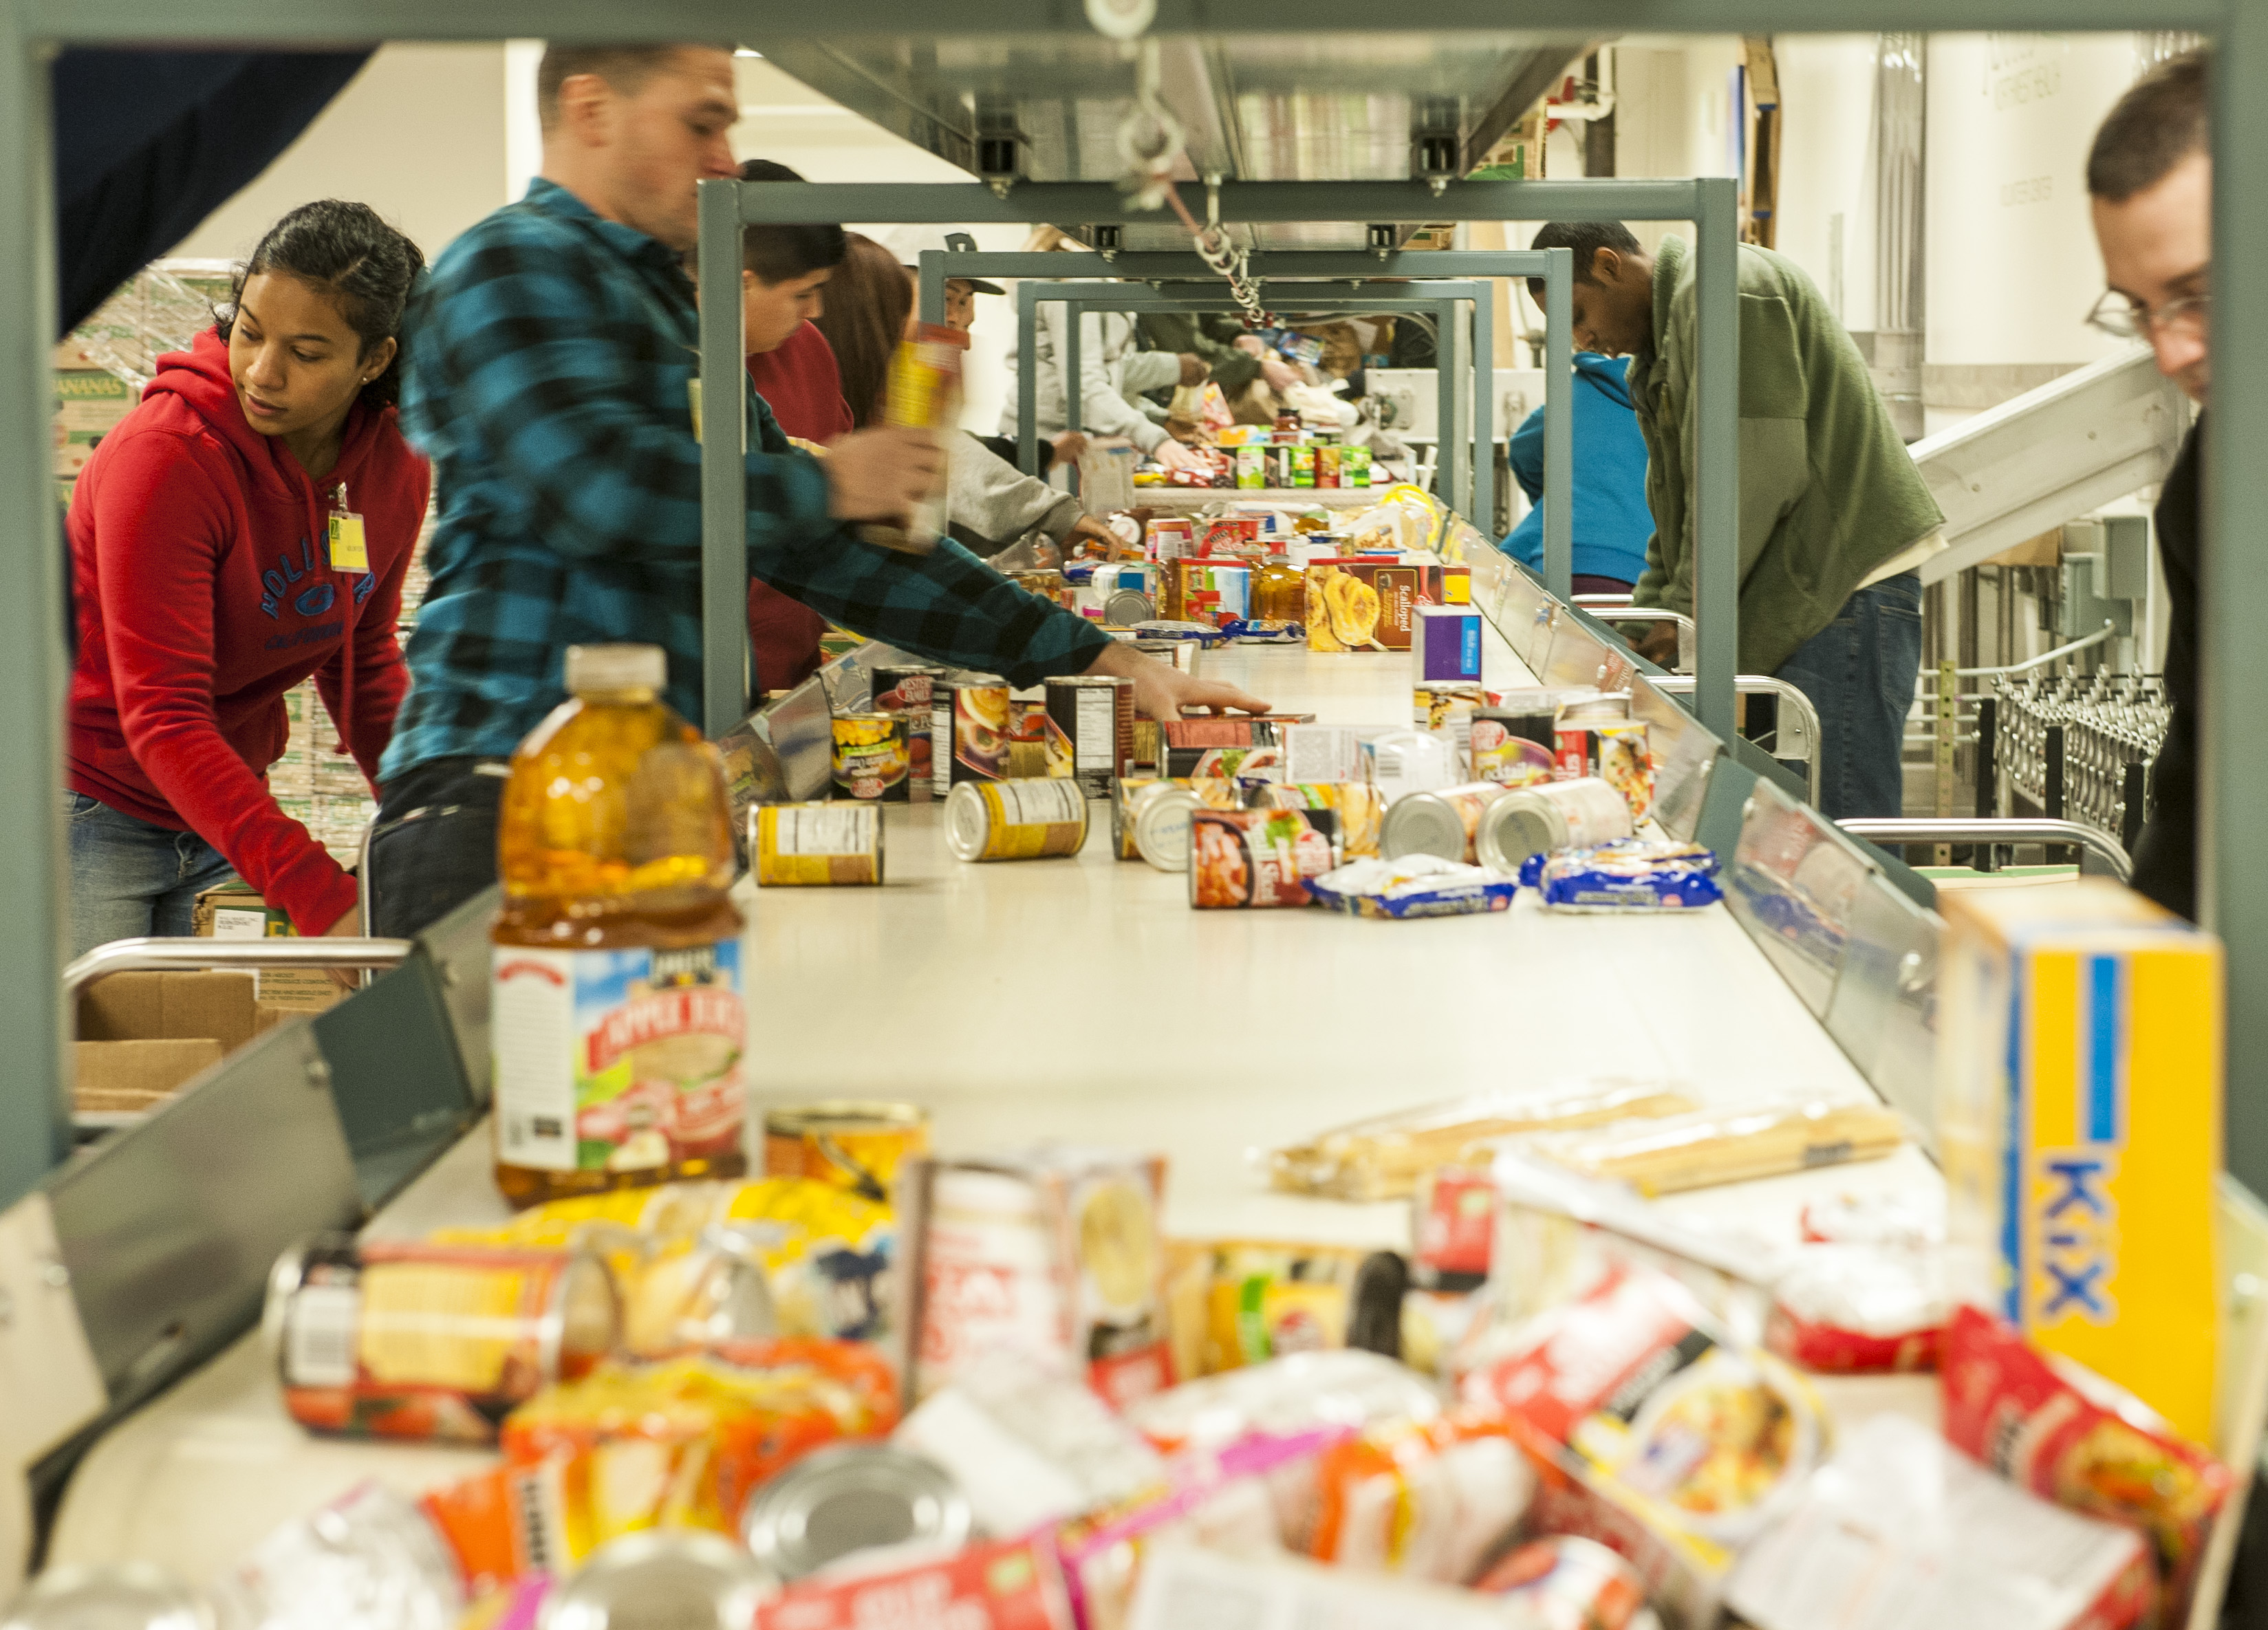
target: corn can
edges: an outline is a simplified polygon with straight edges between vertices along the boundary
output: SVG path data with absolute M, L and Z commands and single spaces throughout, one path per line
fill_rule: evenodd
M 1087 829 L 1087 798 L 1075 782 L 1049 779 L 1021 779 L 1010 781 L 963 782 L 954 787 L 947 801 L 946 841 L 950 852 L 963 861 L 990 861 L 1073 855 L 1084 846 Z
M 828 1100 L 810 1105 L 771 1109 L 764 1116 L 764 1169 L 767 1176 L 814 1179 L 855 1192 L 885 1204 L 902 1161 L 926 1153 L 930 1147 L 930 1118 L 925 1109 L 912 1104 L 856 1100 Z
M 872 712 L 836 716 L 832 722 L 834 785 L 838 796 L 858 800 L 904 802 L 909 801 L 908 745 L 904 720 L 894 713 Z
M 750 811 L 750 859 L 759 886 L 829 885 L 880 885 L 883 880 L 883 828 L 880 809 L 872 804 L 812 804 L 798 805 L 762 805 Z

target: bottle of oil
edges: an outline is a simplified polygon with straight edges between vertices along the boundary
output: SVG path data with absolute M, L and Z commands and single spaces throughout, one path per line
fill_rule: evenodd
M 666 674 L 663 650 L 651 645 L 571 646 L 564 669 L 571 696 L 515 752 L 499 817 L 499 863 L 505 899 L 495 926 L 492 1013 L 497 1180 L 514 1206 L 619 1187 L 742 1171 L 744 1025 L 740 913 L 726 896 L 734 869 L 726 797 L 716 751 L 659 699 Z
M 1292 566 L 1286 555 L 1278 554 L 1270 555 L 1256 575 L 1253 592 L 1255 618 L 1300 622 L 1306 615 L 1305 574 Z

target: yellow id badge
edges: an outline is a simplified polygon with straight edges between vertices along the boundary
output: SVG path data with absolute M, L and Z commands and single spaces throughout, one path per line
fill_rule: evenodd
M 335 571 L 366 573 L 370 570 L 363 518 L 355 513 L 333 513 L 328 518 L 328 566 Z

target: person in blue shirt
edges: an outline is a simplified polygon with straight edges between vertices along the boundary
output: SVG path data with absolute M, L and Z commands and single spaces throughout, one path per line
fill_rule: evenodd
M 1582 352 L 1574 356 L 1572 495 L 1573 590 L 1574 593 L 1627 594 L 1645 569 L 1647 544 L 1654 528 L 1646 494 L 1647 453 L 1624 381 L 1629 359 Z M 1543 508 L 1545 410 L 1538 408 L 1510 438 L 1508 462 L 1534 507 L 1498 547 L 1539 574 L 1543 569 Z

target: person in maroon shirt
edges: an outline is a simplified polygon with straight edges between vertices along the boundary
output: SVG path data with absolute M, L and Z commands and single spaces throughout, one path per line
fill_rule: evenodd
M 823 312 L 822 289 L 846 256 L 846 235 L 838 224 L 753 225 L 744 230 L 742 288 L 744 341 L 751 379 L 786 435 L 821 446 L 856 428 L 834 351 L 816 320 Z M 821 666 L 819 641 L 826 625 L 819 613 L 752 576 L 748 594 L 749 628 L 758 694 L 791 688 Z M 747 181 L 802 180 L 801 175 L 784 165 L 757 158 L 740 165 L 740 179 Z
M 232 301 L 188 351 L 163 356 L 140 404 L 101 442 L 76 483 L 67 522 L 80 642 L 70 691 L 66 806 L 75 955 L 119 937 L 189 934 L 196 895 L 237 873 L 306 935 L 360 933 L 355 881 L 269 791 L 264 777 L 288 742 L 285 694 L 312 673 L 340 738 L 366 776 L 373 778 L 409 681 L 394 632 L 406 573 L 426 508 L 431 477 L 395 425 L 401 309 L 423 258 L 416 246 L 364 204 L 324 200 L 293 210 L 270 229 L 236 277 Z

